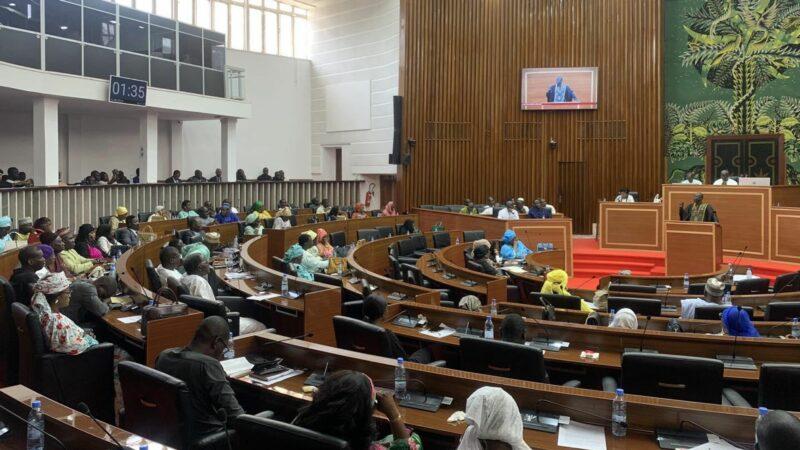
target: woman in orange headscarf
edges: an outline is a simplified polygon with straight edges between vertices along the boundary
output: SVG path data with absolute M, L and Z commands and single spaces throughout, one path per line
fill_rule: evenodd
M 330 235 L 323 229 L 321 228 L 317 230 L 317 242 L 316 246 L 318 250 L 319 256 L 324 259 L 328 259 L 334 256 L 334 248 L 330 242 Z
M 367 214 L 365 212 L 365 206 L 364 204 L 359 202 L 354 205 L 354 210 L 351 217 L 353 219 L 362 219 L 367 217 Z
M 399 214 L 396 209 L 393 201 L 389 201 L 386 205 L 382 212 L 383 217 L 384 216 L 398 216 Z

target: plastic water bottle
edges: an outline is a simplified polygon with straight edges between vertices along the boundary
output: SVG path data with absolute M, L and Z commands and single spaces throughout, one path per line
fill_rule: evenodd
M 688 273 L 686 273 L 684 274 L 683 283 L 684 289 L 688 292 L 690 285 L 690 278 Z
M 792 319 L 791 328 L 791 334 L 793 338 L 800 339 L 800 320 L 796 317 Z
M 288 278 L 287 274 L 283 274 L 281 281 L 281 295 L 285 297 L 289 296 L 289 291 Z
M 27 450 L 44 450 L 44 435 L 42 431 L 44 428 L 44 421 L 41 410 L 41 402 L 38 400 L 33 400 L 31 404 L 31 410 L 28 416 L 27 439 Z
M 457 236 L 455 243 L 457 245 L 459 245 L 461 243 L 459 238 Z
M 616 389 L 616 395 L 612 403 L 612 432 L 614 436 L 621 437 L 626 436 L 627 430 L 627 425 L 626 404 L 623 389 Z
M 114 253 L 111 263 L 109 265 L 109 274 L 112 278 L 116 278 L 116 270 L 118 258 L 116 253 Z
M 762 420 L 763 420 L 768 413 L 769 412 L 768 408 L 764 407 L 759 407 L 758 410 L 759 414 L 756 420 L 755 425 L 755 444 L 758 444 L 758 429 Z
M 343 267 L 341 262 L 337 264 L 337 273 L 339 277 L 342 277 L 343 275 Z
M 235 357 L 235 347 L 233 334 L 231 331 L 229 334 L 229 338 L 227 342 L 227 347 L 223 355 L 224 359 L 228 360 L 236 358 Z
M 395 397 L 402 400 L 407 398 L 407 379 L 406 370 L 404 366 L 404 358 L 397 358 L 397 366 L 395 370 L 394 385 Z
M 491 316 L 487 316 L 484 329 L 484 338 L 489 339 L 494 339 L 494 328 Z
M 751 279 L 753 278 L 753 275 L 751 267 L 748 267 L 746 271 L 746 279 L 750 280 Z
M 498 311 L 496 299 L 492 299 L 491 301 L 490 312 L 491 315 L 497 315 L 498 313 Z

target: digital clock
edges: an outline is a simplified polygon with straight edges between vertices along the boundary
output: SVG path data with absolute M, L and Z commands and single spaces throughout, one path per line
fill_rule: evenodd
M 144 106 L 146 105 L 147 87 L 147 82 L 139 80 L 115 76 L 111 75 L 109 85 L 109 102 L 123 103 Z

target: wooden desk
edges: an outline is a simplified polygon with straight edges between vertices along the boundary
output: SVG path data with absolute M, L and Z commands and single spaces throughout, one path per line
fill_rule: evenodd
M 230 245 L 239 234 L 239 223 L 228 223 L 226 224 L 213 224 L 203 228 L 207 232 L 216 232 L 220 234 L 220 244 L 224 246 Z
M 771 254 L 773 260 L 783 261 L 787 262 L 800 264 L 800 207 L 773 207 L 771 211 Z
M 662 237 L 663 231 L 663 206 L 659 203 L 638 202 L 633 203 L 599 202 L 599 222 L 598 226 L 599 242 L 599 247 L 603 249 L 623 249 L 661 251 L 663 247 Z
M 451 397 L 455 400 L 451 406 L 443 406 L 435 413 L 400 407 L 407 425 L 418 431 L 444 440 L 442 448 L 454 448 L 466 427 L 465 423 L 449 424 L 446 419 L 455 411 L 464 410 L 468 396 L 480 387 L 493 386 L 502 388 L 513 397 L 521 409 L 538 410 L 571 416 L 572 420 L 598 424 L 598 420 L 580 412 L 585 411 L 610 419 L 613 394 L 596 391 L 530 382 L 411 363 L 406 363 L 408 376 L 424 383 L 428 392 Z M 629 425 L 628 436 L 624 438 L 613 438 L 607 428 L 607 447 L 613 450 L 654 450 L 658 448 L 652 433 L 655 428 L 679 429 L 681 421 L 690 420 L 733 439 L 752 442 L 756 410 L 748 408 L 740 408 L 631 395 L 626 395 Z M 282 358 L 290 366 L 322 371 L 328 365 L 328 371 L 345 369 L 361 371 L 375 380 L 391 380 L 396 363 L 391 359 L 357 353 L 295 340 L 286 341 L 263 347 L 264 343 L 279 340 L 282 336 L 261 333 L 236 338 L 236 354 L 260 353 Z M 312 399 L 302 392 L 302 384 L 308 373 L 266 387 L 244 375 L 231 381 L 240 397 L 264 397 L 293 411 Z M 564 448 L 557 445 L 557 435 L 531 430 L 524 430 L 524 439 L 533 448 L 550 450 Z M 376 420 L 383 422 L 387 421 L 382 414 L 376 412 Z M 379 387 L 389 385 L 378 381 Z
M 692 274 L 713 272 L 719 270 L 722 264 L 722 259 L 724 235 L 720 223 L 698 222 L 668 221 L 664 223 L 665 259 L 666 275 L 671 276 L 679 276 L 686 273 Z
M 490 275 L 468 269 L 464 265 L 464 251 L 472 246 L 471 242 L 450 246 L 433 253 L 427 254 L 418 259 L 416 265 L 424 277 L 455 292 L 459 291 L 477 296 L 485 305 L 493 299 L 499 302 L 507 300 L 507 285 L 508 277 Z M 448 279 L 444 277 L 444 272 L 437 271 L 435 261 L 437 257 L 446 272 L 455 276 L 455 278 Z M 477 282 L 473 287 L 470 282 Z
M 36 399 L 41 401 L 43 414 L 45 422 L 45 431 L 59 439 L 69 449 L 94 450 L 106 450 L 116 447 L 105 433 L 90 417 L 37 393 L 22 385 L 17 385 L 0 389 L 0 405 L 10 410 L 18 416 L 26 419 L 30 410 L 32 401 Z M 10 436 L 0 441 L 0 448 L 26 448 L 27 424 L 20 421 L 1 409 L 0 417 L 11 430 Z M 160 448 L 169 450 L 169 448 L 116 427 L 112 425 L 101 422 L 106 430 L 114 436 L 122 444 L 137 448 L 143 444 L 148 444 L 151 449 Z M 46 437 L 45 447 L 49 449 L 60 448 L 56 444 Z
M 173 220 L 151 222 L 141 222 L 139 225 L 139 231 L 148 231 L 152 230 L 157 236 L 161 237 L 170 235 L 175 231 L 184 230 L 188 228 L 188 219 L 175 219 Z M 120 226 L 124 228 L 126 223 L 122 220 Z
M 572 229 L 572 219 L 549 219 L 547 220 L 528 220 L 523 224 L 517 224 L 512 227 L 519 240 L 529 248 L 535 251 L 538 243 L 550 243 L 554 244 L 555 250 L 564 250 L 565 265 L 559 268 L 563 269 L 571 276 L 573 272 Z
M 418 227 L 422 230 L 430 230 L 435 225 L 440 223 L 444 226 L 445 230 L 460 230 L 465 231 L 480 230 L 484 231 L 487 239 L 500 239 L 506 230 L 519 226 L 526 226 L 533 222 L 547 222 L 558 219 L 539 220 L 535 219 L 523 218 L 516 220 L 502 220 L 491 216 L 479 215 L 469 215 L 458 213 L 414 208 L 413 212 L 419 216 L 419 223 Z

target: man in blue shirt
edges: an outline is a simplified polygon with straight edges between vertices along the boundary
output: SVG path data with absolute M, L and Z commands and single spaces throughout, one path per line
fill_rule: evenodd
M 552 214 L 549 208 L 547 208 L 545 204 L 543 204 L 542 200 L 537 198 L 534 201 L 533 207 L 529 208 L 528 217 L 536 219 L 547 219 L 552 218 Z
M 226 202 L 222 203 L 221 207 L 218 213 L 214 217 L 215 221 L 219 224 L 231 223 L 238 222 L 239 220 L 238 216 L 231 211 L 231 204 Z

